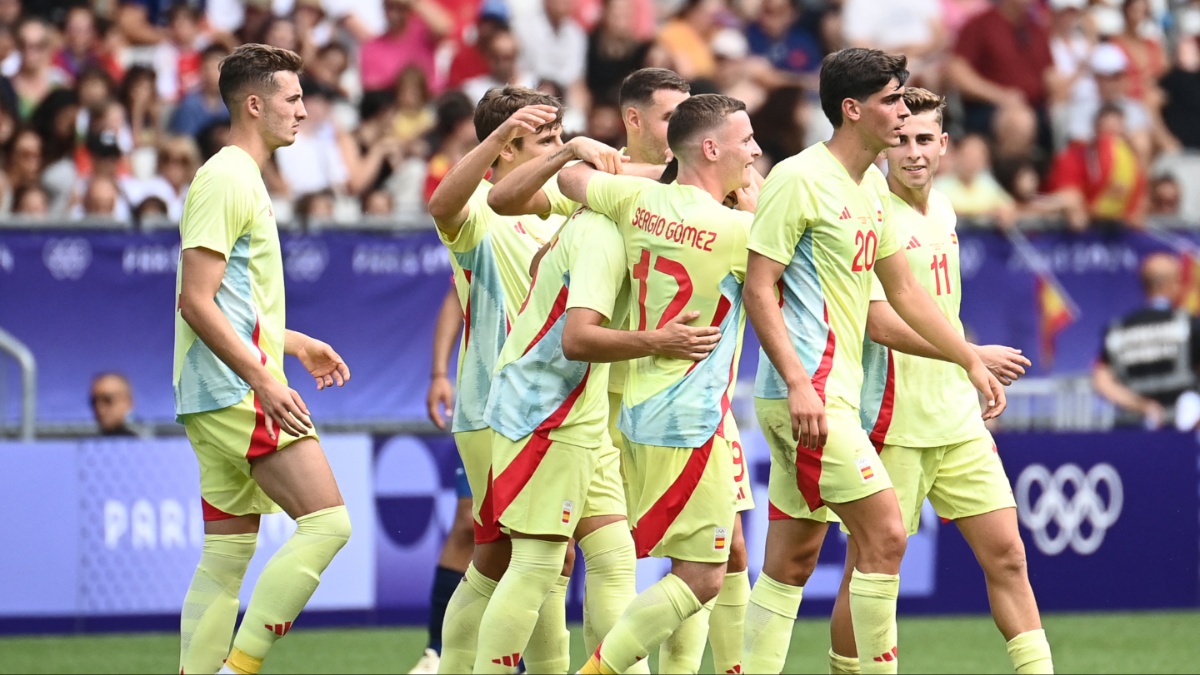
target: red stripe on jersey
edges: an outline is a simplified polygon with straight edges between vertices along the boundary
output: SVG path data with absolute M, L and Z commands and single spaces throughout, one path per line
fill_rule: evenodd
M 217 521 L 231 519 L 237 517 L 236 515 L 227 513 L 213 506 L 202 497 L 201 500 L 203 520 L 207 522 L 210 521 Z
M 673 483 L 655 503 L 638 520 L 633 530 L 633 536 L 638 558 L 647 557 L 651 551 L 663 538 L 669 528 L 675 521 L 694 493 L 702 477 L 716 437 L 714 435 L 701 447 L 692 451 L 683 469 Z
M 683 264 L 659 255 L 654 264 L 655 270 L 672 277 L 678 285 L 678 290 L 664 311 L 657 326 L 660 329 L 680 314 L 693 295 L 693 287 L 691 278 Z
M 528 353 L 549 331 L 566 310 L 569 291 L 568 287 L 564 285 L 560 290 L 555 300 L 547 318 L 543 325 L 538 332 L 524 350 L 523 355 Z
M 722 395 L 720 406 L 720 412 L 721 416 L 716 431 L 716 435 L 724 439 L 726 438 L 724 432 L 724 422 L 729 410 L 731 406 L 731 401 L 729 391 L 729 384 L 727 383 Z M 734 376 L 734 369 L 736 366 L 736 359 L 731 359 L 729 375 L 729 383 L 732 383 Z
M 894 399 L 895 377 L 894 356 L 890 348 L 887 353 L 888 360 L 885 386 L 880 408 L 874 425 L 870 433 L 870 437 L 876 448 L 880 453 L 885 442 L 894 414 Z
M 790 516 L 775 505 L 772 502 L 768 501 L 768 520 L 792 520 L 791 516 Z
M 714 317 L 710 325 L 714 327 L 719 327 L 723 322 L 731 308 L 731 304 L 726 297 L 721 296 L 714 314 Z M 698 361 L 691 364 L 685 375 L 690 374 L 697 366 L 699 363 Z M 732 378 L 732 369 L 731 371 L 731 380 Z
M 463 274 L 467 284 L 466 303 L 464 307 L 464 324 L 463 347 L 465 348 L 469 343 L 471 331 L 471 295 L 473 287 L 471 281 L 472 274 L 471 270 L 463 269 Z
M 824 505 L 820 489 L 820 480 L 822 472 L 822 459 L 824 448 L 819 446 L 814 452 L 797 445 L 796 453 L 797 487 L 810 510 L 815 512 L 819 508 Z
M 494 513 L 494 500 L 493 477 L 490 469 L 480 507 L 479 520 L 474 523 L 474 539 L 476 545 L 491 543 L 497 541 L 505 536 L 497 525 Z
M 833 360 L 836 349 L 836 336 L 829 322 L 828 304 L 824 308 L 824 319 L 828 332 L 827 343 L 820 363 L 811 380 L 813 387 L 823 403 L 826 401 L 825 386 L 833 364 Z
M 518 311 L 518 314 L 523 313 L 531 297 L 538 278 L 538 272 L 540 265 L 532 270 L 531 281 L 526 295 Z
M 278 446 L 278 434 L 283 432 L 276 428 L 276 439 L 271 439 L 268 428 L 268 422 L 257 393 L 253 397 L 253 404 L 255 412 L 255 424 L 251 434 L 249 445 L 246 454 L 247 460 L 252 460 L 276 450 Z M 261 324 L 257 320 L 252 335 L 252 343 L 259 354 L 261 364 L 265 365 L 268 357 L 259 346 Z
M 492 483 L 494 497 L 492 503 L 493 523 L 498 522 L 501 515 L 525 487 L 539 466 L 552 442 L 547 436 L 550 431 L 560 427 L 583 392 L 590 376 L 590 364 L 581 381 L 560 406 L 534 431 L 529 440 L 516 457 Z

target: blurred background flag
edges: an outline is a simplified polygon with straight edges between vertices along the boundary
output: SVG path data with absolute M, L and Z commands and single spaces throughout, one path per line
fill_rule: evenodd
M 1043 256 L 1017 228 L 1007 228 L 1005 233 L 1015 250 L 1033 274 L 1034 282 L 1034 297 L 1038 316 L 1039 354 L 1043 367 L 1049 368 L 1053 367 L 1056 337 L 1078 319 L 1081 313 L 1078 306 L 1061 285 Z

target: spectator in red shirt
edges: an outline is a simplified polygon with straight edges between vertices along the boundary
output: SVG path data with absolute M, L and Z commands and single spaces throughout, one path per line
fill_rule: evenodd
M 1055 193 L 1085 203 L 1089 217 L 1094 221 L 1117 222 L 1140 228 L 1144 226 L 1146 213 L 1147 181 L 1146 171 L 1125 135 L 1123 110 L 1115 104 L 1105 103 L 1096 115 L 1095 137 L 1091 142 L 1073 141 L 1056 157 L 1049 179 L 1050 189 Z
M 412 0 L 385 0 L 384 5 L 387 27 L 383 34 L 363 44 L 360 53 L 360 73 L 364 90 L 391 89 L 404 68 L 410 65 L 419 66 L 435 89 L 441 88 L 435 79 L 434 56 L 438 43 L 452 28 L 453 20 L 449 13 L 436 2 Z
M 1030 15 L 1034 0 L 999 0 L 993 7 L 971 18 L 962 28 L 947 67 L 950 83 L 962 93 L 967 131 L 989 135 L 996 141 L 996 153 L 999 158 L 1025 157 L 1029 155 L 1036 141 L 1044 149 L 1050 149 L 1050 132 L 1048 112 L 1049 85 L 1053 77 L 1053 63 L 1048 32 Z

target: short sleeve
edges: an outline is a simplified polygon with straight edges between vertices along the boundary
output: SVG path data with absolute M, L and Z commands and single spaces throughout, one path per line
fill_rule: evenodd
M 748 249 L 784 265 L 791 264 L 798 242 L 807 228 L 807 205 L 800 195 L 809 193 L 802 184 L 802 178 L 786 168 L 778 166 L 768 176 L 762 187 L 761 192 L 749 237 Z
M 744 282 L 747 268 L 748 251 L 747 247 L 754 218 L 752 213 L 737 210 L 733 211 L 738 226 L 734 230 L 736 235 L 731 253 L 731 272 L 739 282 Z
M 487 231 L 487 219 L 494 216 L 487 203 L 487 190 L 479 189 L 474 192 L 468 201 L 468 216 L 459 229 L 453 236 L 448 235 L 439 228 L 436 228 L 440 240 L 453 252 L 465 253 L 476 248 Z
M 870 302 L 881 301 L 887 302 L 888 298 L 882 284 L 873 272 L 870 276 Z
M 592 309 L 611 321 L 616 303 L 626 272 L 626 260 L 623 240 L 616 226 L 610 219 L 593 216 L 593 220 L 584 230 L 575 232 L 571 244 L 573 248 L 570 257 L 570 285 L 566 307 Z
M 203 248 L 215 251 L 228 260 L 237 240 L 248 233 L 252 214 L 249 188 L 234 176 L 217 172 L 206 172 L 195 180 L 189 190 L 180 223 L 181 249 Z
M 587 187 L 587 203 L 593 210 L 606 216 L 620 226 L 624 212 L 641 194 L 658 183 L 650 179 L 634 176 L 614 175 L 599 172 L 592 174 Z
M 564 217 L 568 217 L 581 205 L 563 195 L 558 186 L 558 176 L 555 175 L 543 185 L 542 191 L 547 197 L 550 203 L 550 215 L 559 215 Z

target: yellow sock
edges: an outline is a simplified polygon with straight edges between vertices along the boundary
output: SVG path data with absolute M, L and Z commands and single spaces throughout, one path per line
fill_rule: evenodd
M 685 582 L 673 574 L 668 574 L 661 580 L 636 597 L 598 648 L 592 659 L 580 672 L 603 673 L 615 673 L 624 672 L 649 654 L 650 650 L 663 642 L 689 617 L 701 610 L 702 605 Z
M 694 674 L 698 672 L 703 656 L 709 633 L 710 620 L 715 600 L 702 606 L 700 610 L 687 619 L 665 640 L 661 643 L 659 649 L 658 672 L 665 674 Z
M 181 615 L 180 668 L 182 672 L 193 673 L 217 672 L 228 655 L 239 608 L 238 595 L 249 563 L 255 551 L 257 540 L 257 534 L 240 534 L 236 535 L 205 535 L 200 560 L 185 598 Z
M 593 652 L 603 638 L 611 629 L 627 606 L 637 596 L 636 585 L 636 554 L 632 537 L 626 521 L 620 521 L 602 527 L 577 541 L 583 554 L 586 568 L 584 605 L 584 646 L 587 653 Z
M 439 673 L 469 673 L 474 665 L 480 623 L 489 601 L 497 586 L 497 582 L 485 576 L 476 569 L 472 563 L 468 565 L 462 582 L 458 585 L 447 606 L 443 627 L 443 644 L 439 664 Z
M 829 675 L 857 675 L 861 672 L 860 665 L 858 658 L 852 658 L 840 655 L 830 649 L 828 653 L 829 661 Z
M 526 670 L 530 673 L 566 673 L 570 666 L 570 633 L 566 625 L 566 593 L 570 579 L 559 574 L 539 610 L 538 617 L 524 655 Z M 557 568 L 561 572 L 564 558 L 560 554 Z
M 854 635 L 859 657 L 861 672 L 865 674 L 880 673 L 898 673 L 898 661 L 896 610 L 900 576 L 884 574 L 865 574 L 854 568 L 849 586 L 849 597 Z
M 714 669 L 717 674 L 741 672 L 745 617 L 751 592 L 751 587 L 747 571 L 726 574 L 720 592 L 716 598 L 710 621 L 708 640 L 712 650 Z
M 761 572 L 751 592 L 745 618 L 744 642 L 742 659 L 743 673 L 780 673 L 784 668 L 796 619 L 803 594 L 803 587 L 788 585 L 779 582 Z
M 231 663 L 231 667 L 241 667 L 246 673 L 258 673 L 257 668 L 275 642 L 290 631 L 295 620 L 318 586 L 321 574 L 347 541 L 352 531 L 347 508 L 343 505 L 321 510 L 298 518 L 296 532 L 270 559 L 259 578 L 234 641 L 234 651 L 245 656 L 241 666 Z
M 519 662 L 538 620 L 540 610 L 560 576 L 568 543 L 522 538 L 513 538 L 510 564 L 496 588 L 483 614 L 479 628 L 479 637 L 473 673 L 487 673 L 510 674 Z
M 1019 675 L 1037 675 L 1050 674 L 1054 672 L 1050 647 L 1043 629 L 1039 629 L 1019 634 L 1007 643 L 1006 648 L 1015 670 Z

